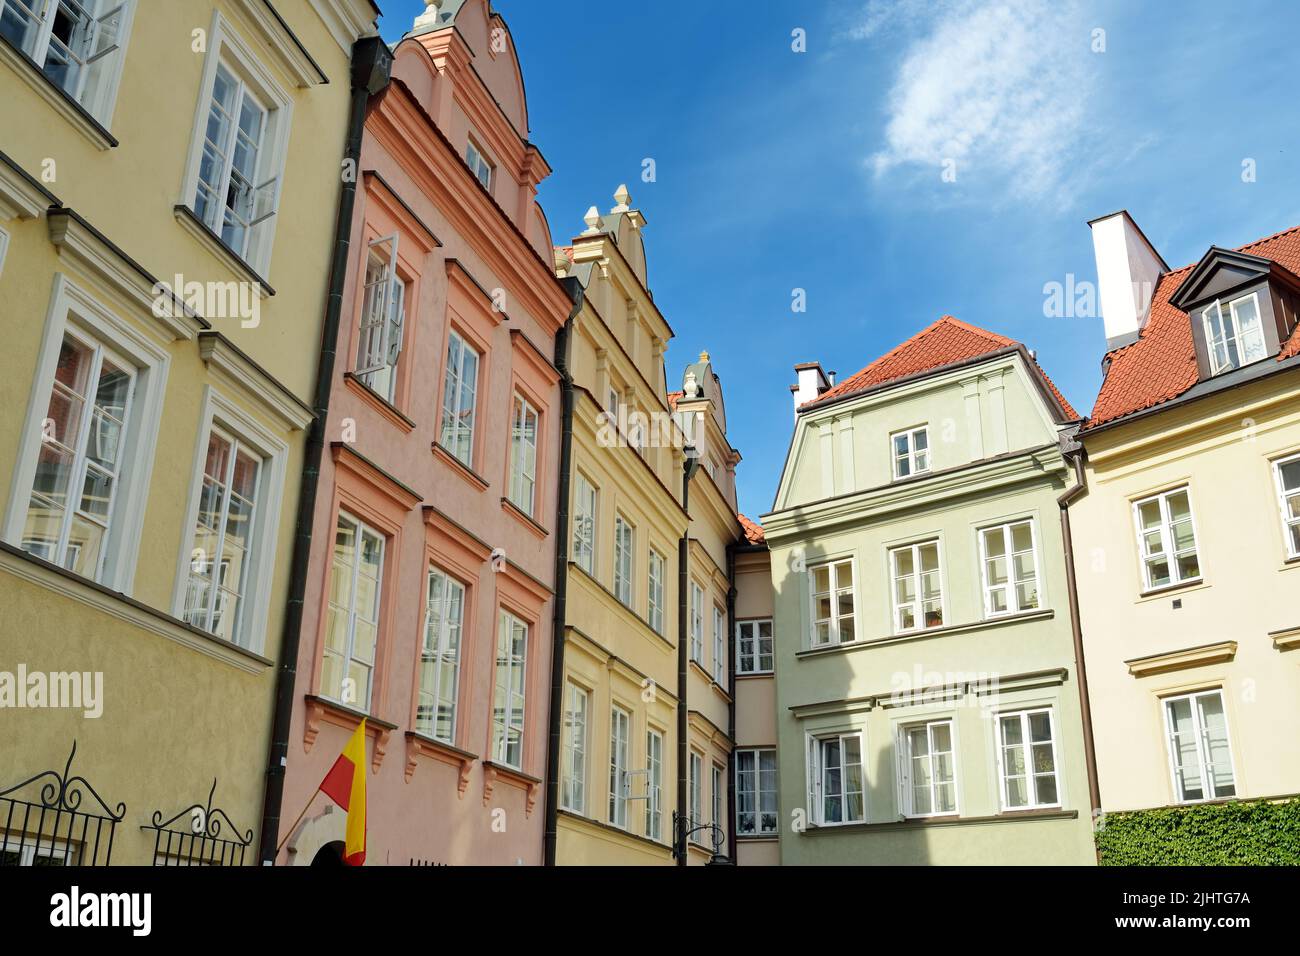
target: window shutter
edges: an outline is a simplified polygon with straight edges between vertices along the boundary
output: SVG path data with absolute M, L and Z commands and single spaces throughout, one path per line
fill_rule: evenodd
M 253 190 L 252 216 L 249 222 L 249 229 L 254 228 L 275 215 L 278 196 L 278 177 L 271 177 Z
M 819 751 L 819 745 L 817 740 L 809 737 L 807 766 L 808 770 L 807 786 L 808 802 L 808 815 L 810 823 L 820 822 L 819 796 L 820 786 Z
M 123 3 L 95 19 L 88 54 L 85 60 L 85 66 L 91 66 L 119 49 L 119 39 L 125 3 Z
M 900 816 L 906 816 L 911 810 L 911 793 L 910 764 L 907 739 L 905 732 L 900 729 L 896 735 L 895 753 L 897 766 L 899 802 L 898 807 Z
M 404 285 L 394 271 L 390 269 L 388 312 L 388 329 L 386 337 L 387 364 L 391 366 L 396 365 L 403 345 L 404 329 Z

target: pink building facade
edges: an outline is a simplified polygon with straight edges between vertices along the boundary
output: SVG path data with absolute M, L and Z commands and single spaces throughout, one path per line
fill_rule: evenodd
M 306 586 L 277 864 L 325 862 L 343 838 L 345 814 L 315 791 L 363 716 L 368 724 L 368 864 L 540 864 L 551 656 L 560 394 L 553 346 L 573 306 L 550 266 L 551 237 L 534 195 L 550 168 L 528 138 L 524 86 L 509 31 L 485 0 L 432 6 L 394 49 L 393 80 L 370 104 L 361 156 L 347 277 Z

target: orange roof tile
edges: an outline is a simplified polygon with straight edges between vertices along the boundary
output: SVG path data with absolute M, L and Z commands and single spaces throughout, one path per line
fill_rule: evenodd
M 677 391 L 668 392 L 666 397 L 670 410 L 675 411 L 678 401 L 684 394 L 684 391 Z
M 1016 341 L 966 323 L 950 315 L 944 315 L 937 321 L 805 405 L 809 405 L 858 393 L 889 382 L 1018 346 Z M 1035 367 L 1069 419 L 1076 419 L 1080 417 L 1035 361 Z
M 1197 383 L 1198 374 L 1190 320 L 1187 314 L 1170 304 L 1169 299 L 1196 265 L 1192 264 L 1163 275 L 1157 284 L 1147 322 L 1137 340 L 1108 354 L 1109 366 L 1086 427 L 1091 428 L 1177 398 Z M 1293 272 L 1300 272 L 1300 225 L 1241 247 L 1237 251 L 1270 259 Z M 1300 330 L 1298 326 L 1280 351 L 1278 361 L 1300 354 Z
M 754 545 L 765 544 L 765 532 L 761 525 L 752 521 L 743 514 L 738 512 L 737 516 L 742 527 L 746 541 L 750 544 Z

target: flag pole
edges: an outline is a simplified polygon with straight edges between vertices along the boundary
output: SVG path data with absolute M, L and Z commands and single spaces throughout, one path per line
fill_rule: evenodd
M 278 857 L 279 853 L 287 841 L 310 808 L 316 797 L 320 792 L 319 787 L 312 795 L 305 806 L 286 833 L 285 838 L 276 846 L 276 856 Z

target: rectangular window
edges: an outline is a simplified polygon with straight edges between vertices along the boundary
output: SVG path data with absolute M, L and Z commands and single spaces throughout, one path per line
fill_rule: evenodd
M 417 707 L 416 730 L 443 742 L 454 743 L 458 692 L 459 657 L 464 617 L 466 589 L 462 584 L 436 568 L 428 570 L 426 617 L 421 651 L 419 699 Z
M 585 813 L 585 785 L 587 738 L 587 718 L 589 703 L 589 692 L 570 682 L 567 686 L 567 700 L 564 718 L 564 730 L 562 758 L 561 807 L 579 813 Z
M 725 830 L 725 820 L 724 801 L 725 795 L 723 782 L 725 773 L 724 769 L 717 764 L 713 764 L 711 768 L 711 781 L 712 815 L 710 822 L 721 830 Z
M 774 749 L 742 749 L 736 751 L 736 831 L 738 836 L 756 836 L 777 834 L 778 820 L 776 753 Z
M 1198 580 L 1201 576 L 1194 525 L 1188 488 L 1184 487 L 1139 501 L 1133 504 L 1146 590 Z
M 533 516 L 536 479 L 538 426 L 539 418 L 537 411 L 524 399 L 516 394 L 512 411 L 509 495 L 510 501 L 527 515 Z
M 611 717 L 609 822 L 613 825 L 622 828 L 627 828 L 627 806 L 629 786 L 628 773 L 629 762 L 630 714 L 622 708 L 614 706 Z
M 365 275 L 362 311 L 360 322 L 355 374 L 370 389 L 391 402 L 395 395 L 398 362 L 403 343 L 404 327 L 405 284 L 398 274 L 398 236 L 394 234 L 372 241 L 369 245 Z
M 665 560 L 657 551 L 652 548 L 649 553 L 648 571 L 648 622 L 654 631 L 662 635 L 664 631 L 664 606 L 665 600 L 664 589 L 665 585 L 664 576 Z
M 998 715 L 999 749 L 1002 789 L 1002 809 L 1013 810 L 1057 806 L 1061 804 L 1052 714 L 1050 708 Z
M 980 537 L 983 577 L 985 615 L 990 617 L 1033 610 L 1039 608 L 1038 575 L 1033 526 L 1031 521 L 1027 520 L 980 530 Z
M 447 362 L 445 372 L 440 444 L 467 467 L 473 467 L 473 440 L 480 355 L 454 330 L 449 333 Z
M 713 680 L 720 685 L 726 680 L 726 650 L 725 613 L 715 605 L 713 609 Z
M 1278 488 L 1284 536 L 1286 540 L 1288 557 L 1300 557 L 1300 455 L 1292 458 L 1273 463 Z
M 22 539 L 23 548 L 34 555 L 95 581 L 101 578 L 115 508 L 135 384 L 135 369 L 97 342 L 69 332 L 64 334 L 52 383 Z
M 896 479 L 929 471 L 928 430 L 925 426 L 891 435 L 891 441 L 893 461 L 893 474 Z
M 576 477 L 574 495 L 574 519 L 573 560 L 589 574 L 594 575 L 598 501 L 597 489 L 580 473 Z
M 1266 357 L 1266 345 L 1255 292 L 1231 301 L 1225 311 L 1221 302 L 1217 300 L 1201 312 L 1212 373 L 1217 374 L 1249 364 Z
M 703 618 L 704 592 L 693 580 L 691 586 L 690 625 L 690 651 L 691 659 L 703 663 Z
M 494 168 L 493 164 L 489 161 L 484 153 L 472 139 L 467 143 L 466 156 L 466 161 L 475 176 L 485 189 L 491 190 Z
M 853 733 L 810 739 L 809 763 L 811 790 L 810 798 L 815 822 L 822 826 L 865 821 L 865 783 L 863 771 L 863 747 L 861 734 Z
M 659 731 L 651 730 L 647 732 L 647 789 L 646 812 L 646 836 L 655 839 L 661 839 L 662 823 L 662 784 L 663 736 Z
M 1236 796 L 1235 783 L 1222 690 L 1216 689 L 1165 699 L 1164 704 L 1167 735 L 1176 799 L 1184 803 Z
M 627 606 L 632 607 L 633 542 L 633 527 L 620 515 L 615 518 L 615 555 L 614 592 L 617 599 Z
M 900 772 L 904 811 L 905 816 L 919 817 L 956 814 L 957 810 L 954 751 L 952 721 L 946 719 L 902 728 Z
M 812 592 L 812 613 L 813 619 L 812 642 L 813 647 L 836 643 L 845 643 L 855 640 L 855 605 L 852 561 L 846 560 L 809 567 Z
M 895 548 L 890 551 L 893 587 L 894 623 L 896 633 L 943 626 L 944 618 L 938 541 Z
M 272 155 L 272 127 L 277 110 L 254 90 L 234 61 L 227 59 L 222 50 L 216 69 L 202 133 L 202 150 L 191 203 L 195 215 L 240 258 L 253 261 L 252 244 L 259 239 L 259 228 L 274 217 L 278 200 L 280 172 Z
M 233 436 L 214 426 L 210 431 L 202 474 L 197 516 L 190 553 L 189 572 L 182 616 L 187 623 L 235 643 L 246 643 L 241 626 L 245 601 L 249 591 L 248 565 L 254 557 L 251 553 L 262 459 Z
M 702 798 L 701 794 L 702 778 L 702 757 L 693 750 L 690 754 L 689 794 L 690 804 L 690 817 L 688 821 L 688 827 L 692 828 L 703 823 L 702 814 Z M 704 838 L 701 830 L 691 835 L 692 842 L 702 843 Z
M 758 621 L 744 621 L 737 624 L 737 638 L 736 657 L 738 674 L 770 673 L 773 669 L 773 622 L 769 619 Z
M 379 628 L 385 537 L 348 513 L 340 511 L 337 521 L 329 591 L 329 600 L 321 676 L 321 695 L 364 711 L 369 710 Z
M 120 71 L 121 44 L 129 27 L 129 16 L 133 3 L 122 0 L 0 0 L 0 34 L 29 57 L 51 82 L 77 102 L 101 124 L 106 125 L 115 94 L 117 76 Z
M 500 613 L 497 646 L 495 691 L 493 713 L 493 731 L 492 760 L 519 770 L 522 766 L 524 737 L 526 660 L 529 625 L 503 609 Z

